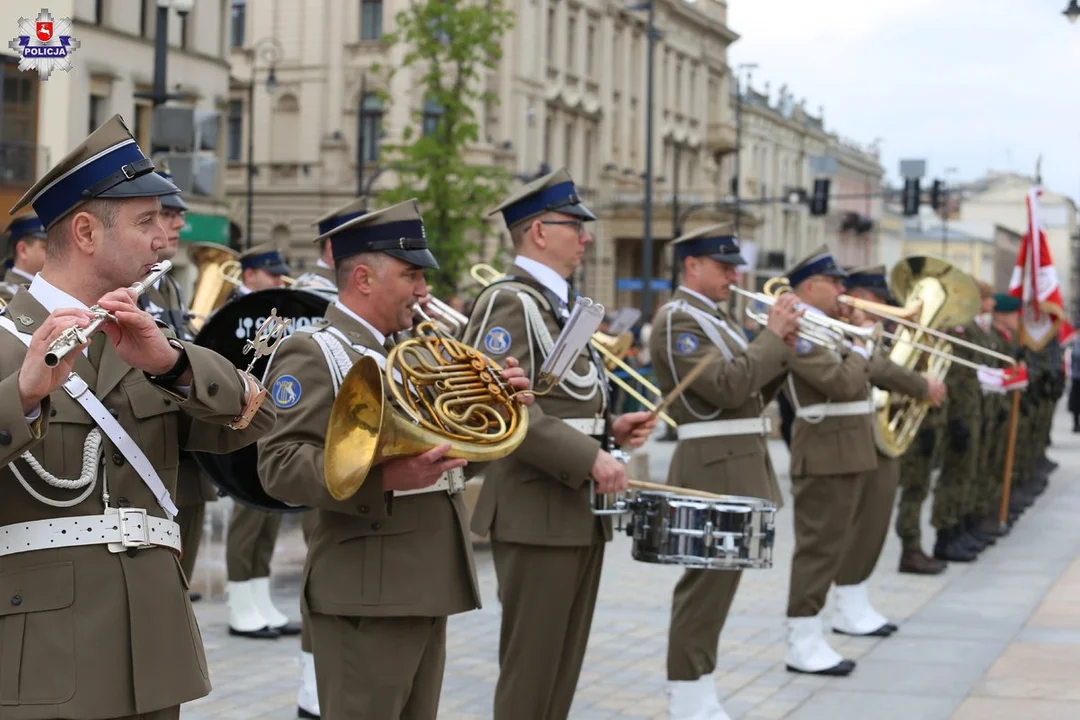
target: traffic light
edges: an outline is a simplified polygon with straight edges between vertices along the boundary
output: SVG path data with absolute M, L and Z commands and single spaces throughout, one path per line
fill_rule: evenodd
M 946 193 L 942 180 L 934 180 L 931 189 L 931 206 L 936 211 L 940 209 L 944 203 Z
M 810 203 L 810 214 L 813 216 L 824 216 L 828 214 L 828 204 L 830 184 L 830 180 L 826 178 L 819 178 L 814 181 L 814 185 L 813 192 Z
M 903 195 L 903 216 L 917 216 L 921 199 L 921 188 L 919 179 L 915 178 L 910 178 L 905 180 Z

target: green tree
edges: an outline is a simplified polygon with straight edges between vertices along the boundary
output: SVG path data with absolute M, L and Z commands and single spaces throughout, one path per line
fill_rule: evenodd
M 430 278 L 437 294 L 455 292 L 470 259 L 480 247 L 477 240 L 489 230 L 486 213 L 505 196 L 511 176 L 502 168 L 468 164 L 465 152 L 481 138 L 475 109 L 499 101 L 496 95 L 486 90 L 488 70 L 494 70 L 503 56 L 501 38 L 514 23 L 514 14 L 504 8 L 502 0 L 414 0 L 407 9 L 397 12 L 395 30 L 384 38 L 390 46 L 401 44 L 406 52 L 398 67 L 389 69 L 389 75 L 410 67 L 425 99 L 421 110 L 414 108 L 400 143 L 388 143 L 382 147 L 400 178 L 398 186 L 380 194 L 380 201 L 388 204 L 416 197 L 420 202 L 428 238 L 440 264 L 440 270 Z

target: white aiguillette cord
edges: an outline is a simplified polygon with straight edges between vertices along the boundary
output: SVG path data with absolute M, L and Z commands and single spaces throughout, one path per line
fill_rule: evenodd
M 128 461 L 171 520 L 178 514 L 178 509 L 151 463 L 135 442 L 90 390 L 87 384 L 77 373 L 72 372 L 63 386 L 64 390 L 79 403 Z M 7 316 L 0 316 L 0 326 L 9 331 L 28 347 L 32 337 L 19 331 Z

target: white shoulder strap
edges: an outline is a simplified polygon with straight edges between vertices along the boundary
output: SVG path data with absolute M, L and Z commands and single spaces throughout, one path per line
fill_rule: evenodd
M 79 403 L 128 461 L 149 489 L 170 520 L 177 516 L 178 510 L 152 464 L 134 441 L 94 394 L 90 392 L 87 384 L 77 373 L 72 372 L 63 386 L 64 390 Z M 0 326 L 12 334 L 28 347 L 31 340 L 30 335 L 19 332 L 10 319 L 5 316 L 0 316 Z

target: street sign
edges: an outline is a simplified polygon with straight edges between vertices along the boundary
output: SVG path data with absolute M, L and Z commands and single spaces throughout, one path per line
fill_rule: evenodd
M 909 159 L 900 161 L 900 176 L 904 179 L 920 179 L 924 177 L 926 172 L 926 160 Z
M 632 278 L 620 278 L 616 280 L 616 290 L 638 292 L 644 290 L 644 282 L 642 278 L 638 277 Z M 668 290 L 672 287 L 669 279 L 654 278 L 650 284 L 652 291 Z

